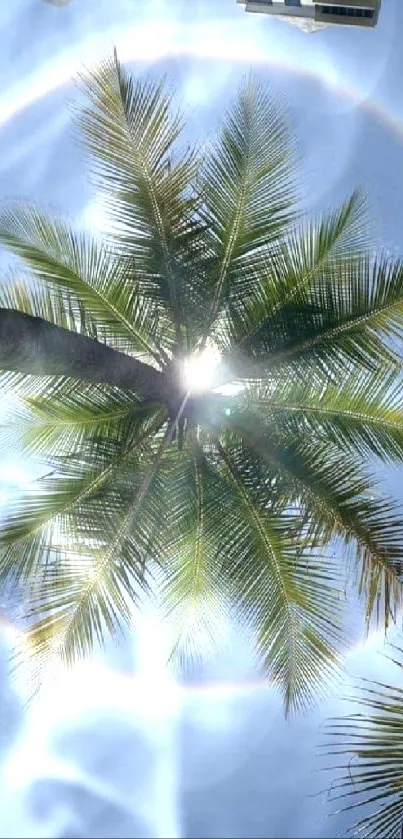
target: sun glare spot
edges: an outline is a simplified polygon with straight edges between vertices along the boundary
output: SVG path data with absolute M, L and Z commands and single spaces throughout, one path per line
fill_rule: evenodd
M 200 74 L 201 75 L 191 75 L 184 85 L 183 90 L 184 98 L 192 104 L 199 103 L 203 103 L 207 101 L 209 96 L 209 92 L 210 92 L 205 80 L 205 76 Z
M 226 396 L 235 396 L 241 393 L 245 390 L 245 383 L 241 381 L 231 381 L 214 389 L 214 393 Z
M 29 471 L 17 462 L 4 461 L 0 466 L 0 483 L 21 488 L 25 488 L 32 482 L 32 476 Z
M 216 379 L 216 372 L 221 359 L 221 355 L 217 346 L 210 341 L 202 351 L 197 351 L 189 358 L 184 361 L 184 375 L 186 388 L 192 392 L 202 392 L 212 388 Z
M 28 646 L 28 641 L 24 632 L 16 626 L 10 622 L 4 619 L 0 619 L 0 630 L 1 634 L 7 641 L 13 645 L 18 644 L 22 646 Z

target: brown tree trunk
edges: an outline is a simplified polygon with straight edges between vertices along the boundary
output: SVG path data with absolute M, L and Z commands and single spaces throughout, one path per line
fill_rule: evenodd
M 53 375 L 69 376 L 77 379 L 115 385 L 134 391 L 142 399 L 155 402 L 165 402 L 165 378 L 158 370 L 132 357 L 117 351 L 93 339 L 54 325 L 39 317 L 35 317 L 15 310 L 0 308 L 0 369 L 42 376 Z

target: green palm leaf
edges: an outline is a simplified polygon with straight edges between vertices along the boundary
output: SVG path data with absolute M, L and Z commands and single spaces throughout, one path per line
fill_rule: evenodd
M 253 632 L 260 658 L 273 683 L 281 687 L 285 700 L 285 710 L 302 707 L 310 701 L 312 689 L 320 691 L 324 674 L 329 678 L 337 672 L 338 655 L 335 643 L 340 642 L 340 617 L 336 603 L 340 582 L 337 566 L 312 552 L 306 555 L 304 541 L 296 536 L 294 519 L 288 514 L 269 514 L 266 505 L 259 504 L 238 467 L 239 457 L 229 447 L 218 444 L 218 450 L 225 467 L 224 474 L 234 494 L 232 510 L 226 510 L 226 525 L 237 530 L 237 550 L 234 558 L 232 539 L 227 531 L 219 544 L 223 555 L 233 603 L 238 607 L 240 618 Z M 242 456 L 239 463 L 244 466 Z
M 330 721 L 327 727 L 330 740 L 327 754 L 336 756 L 343 761 L 338 766 L 344 774 L 340 774 L 332 789 L 332 799 L 348 799 L 343 811 L 365 810 L 365 814 L 348 829 L 356 835 L 389 839 L 400 839 L 403 828 L 403 752 L 402 741 L 403 719 L 403 692 L 402 687 L 363 680 L 360 686 L 360 697 L 355 700 L 358 710 L 347 717 Z M 391 659 L 401 671 L 402 665 L 401 660 Z M 401 658 L 402 649 L 396 648 Z
M 82 86 L 90 105 L 81 109 L 77 116 L 77 123 L 91 156 L 97 184 L 101 194 L 106 194 L 106 205 L 114 226 L 114 239 L 120 244 L 119 253 L 130 253 L 129 266 L 138 274 L 142 295 L 146 298 L 159 299 L 164 305 L 165 314 L 170 314 L 177 342 L 181 340 L 181 325 L 185 317 L 182 295 L 187 293 L 180 283 L 177 268 L 177 254 L 181 251 L 182 238 L 188 236 L 194 202 L 186 192 L 196 170 L 196 160 L 193 152 L 181 152 L 176 146 L 182 132 L 182 118 L 173 108 L 172 95 L 163 84 L 139 80 L 135 82 L 126 75 L 115 54 L 113 58 L 104 60 L 95 71 L 82 77 Z
M 289 230 L 273 252 L 262 254 L 257 268 L 258 280 L 254 285 L 254 294 L 241 297 L 227 310 L 229 334 L 233 335 L 237 354 L 241 349 L 244 356 L 260 354 L 261 350 L 261 341 L 281 324 L 283 312 L 292 311 L 292 302 L 305 294 L 318 276 L 331 275 L 335 265 L 339 271 L 344 260 L 351 261 L 354 255 L 358 258 L 369 241 L 366 199 L 357 189 L 340 207 L 336 212 L 329 212 L 325 217 L 313 222 L 305 220 Z
M 161 363 L 161 357 L 155 347 L 156 312 L 138 296 L 135 278 L 122 261 L 114 257 L 110 247 L 99 243 L 91 236 L 76 233 L 62 221 L 48 218 L 35 207 L 18 205 L 0 213 L 0 242 L 20 257 L 42 283 L 50 284 L 50 288 L 39 294 L 37 285 L 34 292 L 25 290 L 24 311 L 30 306 L 28 313 L 40 316 L 41 301 L 47 290 L 48 307 L 54 299 L 53 312 L 65 310 L 67 302 L 79 316 L 83 306 L 89 312 L 97 327 L 98 334 L 108 339 L 123 341 L 124 349 L 143 353 Z M 21 290 L 10 285 L 7 290 L 7 307 L 20 309 Z M 65 295 L 56 294 L 59 288 Z
M 385 255 L 380 257 L 365 256 L 360 260 L 346 261 L 341 268 L 337 283 L 334 276 L 322 276 L 313 283 L 305 299 L 301 298 L 299 302 L 307 306 L 308 320 L 316 316 L 315 335 L 305 337 L 294 335 L 291 345 L 273 356 L 275 365 L 288 357 L 304 358 L 308 361 L 311 356 L 316 363 L 322 360 L 334 365 L 337 361 L 358 363 L 373 370 L 377 364 L 397 360 L 392 350 L 385 344 L 385 340 L 401 342 L 402 336 L 402 284 L 403 266 L 400 260 L 396 261 Z
M 25 579 L 41 573 L 41 568 L 47 568 L 49 558 L 55 553 L 68 555 L 70 542 L 88 527 L 88 533 L 92 534 L 94 509 L 100 523 L 99 532 L 103 531 L 103 518 L 108 512 L 109 500 L 116 515 L 116 490 L 120 479 L 130 483 L 132 470 L 137 467 L 165 419 L 161 412 L 145 420 L 132 420 L 131 427 L 126 427 L 124 435 L 107 433 L 104 437 L 99 436 L 94 447 L 94 441 L 86 440 L 86 447 L 75 451 L 75 458 L 64 454 L 53 455 L 51 472 L 35 482 L 29 492 L 19 497 L 10 505 L 0 532 L 0 576 L 3 581 Z M 67 536 L 71 534 L 64 544 L 60 542 L 62 532 Z
M 307 434 L 313 439 L 335 445 L 348 454 L 367 459 L 377 457 L 385 461 L 399 462 L 403 454 L 403 388 L 395 373 L 386 373 L 383 377 L 354 369 L 354 373 L 348 374 L 337 385 L 334 381 L 315 379 L 302 381 L 295 378 L 289 380 L 280 378 L 268 385 L 250 387 L 245 400 L 267 427 L 275 427 L 278 433 L 300 438 Z
M 13 272 L 2 284 L 0 291 L 0 305 L 7 309 L 13 309 L 34 316 L 40 317 L 62 328 L 78 332 L 94 339 L 99 339 L 96 322 L 89 309 L 84 306 L 79 296 L 73 295 L 71 290 L 57 286 L 46 285 L 35 277 L 32 273 L 22 271 L 20 265 L 17 271 Z
M 331 449 L 329 443 L 320 446 L 316 440 L 280 437 L 266 433 L 251 416 L 241 418 L 234 417 L 227 423 L 243 438 L 245 445 L 266 461 L 275 472 L 277 482 L 284 495 L 304 512 L 304 519 L 312 538 L 326 544 L 338 539 L 352 550 L 352 555 L 358 563 L 359 590 L 365 595 L 368 622 L 375 607 L 379 608 L 379 597 L 383 600 L 384 622 L 388 626 L 390 614 L 395 615 L 402 601 L 401 581 L 403 573 L 401 546 L 403 538 L 403 519 L 397 506 L 388 499 L 374 496 L 375 485 L 374 479 L 370 480 L 354 461 L 344 456 L 342 461 L 337 450 Z
M 171 662 L 180 669 L 195 661 L 208 658 L 217 646 L 217 640 L 223 632 L 223 622 L 226 618 L 228 605 L 217 556 L 216 536 L 215 527 L 217 506 L 222 488 L 216 478 L 215 471 L 209 465 L 194 435 L 181 455 L 180 460 L 172 464 L 164 486 L 164 493 L 175 505 L 170 518 L 164 529 L 164 555 L 168 560 L 159 570 L 160 585 L 157 603 L 162 614 L 173 635 L 174 643 L 171 653 Z
M 92 478 L 92 486 L 81 487 L 80 491 L 66 501 L 59 513 L 69 512 L 71 519 L 64 530 L 59 521 L 58 538 L 52 538 L 46 566 L 39 565 L 29 591 L 30 607 L 27 613 L 28 626 L 25 635 L 26 642 L 35 653 L 34 688 L 38 689 L 44 668 L 58 658 L 70 663 L 91 651 L 96 640 L 102 642 L 106 631 L 114 635 L 122 623 L 131 621 L 132 607 L 148 589 L 148 572 L 145 567 L 145 558 L 152 548 L 158 548 L 158 541 L 155 537 L 150 545 L 150 519 L 155 516 L 152 487 L 171 439 L 173 426 L 169 424 L 156 450 L 147 454 L 145 460 L 138 456 L 124 476 L 120 470 L 116 483 L 116 467 L 114 471 L 114 483 L 105 488 L 106 477 L 110 480 L 113 470 Z M 75 536 L 66 549 L 62 537 L 74 532 Z M 163 505 L 159 504 L 158 511 L 162 528 Z M 155 535 L 156 525 L 155 518 L 152 527 Z M 30 535 L 36 530 L 31 526 Z
M 370 254 L 350 260 L 344 259 L 339 266 L 316 277 L 308 288 L 302 287 L 284 304 L 264 318 L 261 312 L 262 324 L 253 332 L 253 324 L 245 326 L 242 317 L 239 322 L 239 330 L 248 334 L 247 329 L 253 333 L 251 339 L 244 340 L 239 348 L 232 351 L 225 359 L 226 366 L 232 371 L 232 375 L 253 378 L 281 377 L 309 378 L 318 373 L 322 375 L 340 377 L 357 365 L 376 372 L 380 368 L 400 365 L 400 345 L 402 338 L 402 263 L 385 256 L 374 259 Z
M 209 328 L 232 298 L 244 297 L 247 274 L 249 287 L 254 285 L 254 277 L 267 250 L 273 251 L 275 244 L 287 231 L 295 212 L 295 182 L 293 174 L 293 147 L 282 112 L 262 86 L 252 83 L 250 79 L 242 87 L 238 97 L 223 122 L 219 139 L 206 156 L 200 180 L 200 186 L 207 226 L 210 256 L 209 269 L 204 292 L 211 296 Z
M 75 382 L 66 380 L 57 384 L 52 388 L 48 384 L 38 396 L 26 396 L 14 411 L 9 412 L 8 422 L 0 425 L 0 438 L 6 443 L 18 442 L 24 453 L 29 457 L 33 455 L 45 456 L 51 452 L 55 456 L 67 455 L 73 452 L 79 452 L 85 447 L 94 446 L 94 460 L 98 452 L 97 441 L 107 440 L 117 442 L 126 440 L 132 433 L 133 427 L 137 430 L 142 422 L 155 413 L 155 409 L 143 403 L 121 390 L 91 385 L 84 386 L 78 391 Z
M 206 451 L 195 437 L 182 455 L 181 469 L 176 471 L 169 486 L 169 497 L 174 498 L 173 525 L 166 551 L 171 560 L 162 571 L 161 604 L 165 618 L 173 627 L 177 637 L 172 655 L 181 667 L 191 659 L 210 656 L 217 646 L 217 640 L 234 611 L 245 629 L 255 639 L 257 656 L 261 669 L 283 693 L 287 710 L 308 704 L 313 686 L 320 692 L 324 671 L 330 679 L 337 676 L 341 635 L 341 600 L 336 607 L 337 591 L 341 592 L 342 578 L 335 562 L 330 558 L 308 555 L 301 540 L 296 537 L 295 519 L 289 514 L 267 509 L 273 493 L 255 483 L 253 474 L 245 483 L 246 463 L 239 459 L 239 452 L 216 441 L 215 449 Z M 316 597 L 321 601 L 320 618 L 318 612 Z

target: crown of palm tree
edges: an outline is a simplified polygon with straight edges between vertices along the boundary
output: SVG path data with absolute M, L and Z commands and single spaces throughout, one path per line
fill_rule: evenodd
M 4 440 L 49 463 L 48 473 L 11 506 L 0 530 L 0 573 L 3 580 L 22 587 L 28 603 L 27 635 L 39 666 L 56 654 L 70 662 L 131 617 L 132 604 L 157 586 L 160 606 L 178 627 L 177 656 L 196 652 L 202 640 L 217 641 L 219 617 L 231 610 L 254 637 L 264 670 L 283 692 L 287 709 L 308 702 L 336 669 L 343 633 L 340 595 L 347 571 L 332 549 L 338 544 L 354 558 L 359 589 L 366 597 L 367 618 L 380 603 L 385 624 L 401 599 L 403 521 L 392 500 L 378 496 L 375 459 L 400 461 L 403 453 L 403 421 L 399 350 L 403 327 L 403 262 L 368 253 L 365 201 L 357 191 L 338 210 L 311 224 L 296 209 L 295 158 L 285 116 L 259 84 L 246 81 L 224 119 L 215 143 L 202 153 L 183 143 L 183 123 L 165 83 L 130 79 L 114 55 L 82 79 L 88 102 L 76 115 L 111 223 L 104 240 L 78 233 L 60 220 L 48 218 L 34 206 L 15 205 L 0 214 L 0 239 L 30 270 L 0 289 L 0 385 L 18 394 L 18 408 L 2 431 Z M 216 359 L 212 384 L 201 377 L 206 353 Z

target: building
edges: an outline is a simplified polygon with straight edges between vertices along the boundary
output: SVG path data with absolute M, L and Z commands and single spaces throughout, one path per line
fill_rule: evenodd
M 373 27 L 377 24 L 381 0 L 237 0 L 237 2 L 245 6 L 247 12 L 263 13 L 271 15 L 283 16 L 284 20 L 294 24 L 307 31 L 314 31 L 330 24 L 363 26 L 368 27 Z
M 71 0 L 46 0 L 44 1 L 52 5 L 60 7 L 68 4 Z

